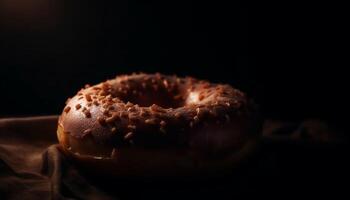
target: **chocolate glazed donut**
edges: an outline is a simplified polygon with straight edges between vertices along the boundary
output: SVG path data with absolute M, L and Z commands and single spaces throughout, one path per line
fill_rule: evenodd
M 76 96 L 67 100 L 67 104 L 59 119 L 57 132 L 60 145 L 64 153 L 85 167 L 97 173 L 115 176 L 157 176 L 190 175 L 201 173 L 207 173 L 229 169 L 247 155 L 254 147 L 258 137 L 261 124 L 254 103 L 247 98 L 245 94 L 229 85 L 217 84 L 191 78 L 179 78 L 175 76 L 169 76 L 158 74 L 138 74 L 118 76 L 114 79 L 92 86 L 87 86 L 78 92 Z

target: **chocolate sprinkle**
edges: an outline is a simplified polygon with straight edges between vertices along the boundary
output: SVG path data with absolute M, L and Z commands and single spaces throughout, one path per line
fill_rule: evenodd
M 70 105 L 69 107 L 68 105 L 64 110 L 65 113 L 68 113 L 71 109 Z
M 97 119 L 100 124 L 100 125 L 105 126 L 107 125 L 105 118 L 99 116 Z
M 82 107 L 80 106 L 82 105 L 78 104 L 75 106 L 76 110 L 78 110 Z
M 132 132 L 128 132 L 124 137 L 124 139 L 128 140 L 129 139 L 133 136 L 134 133 Z
M 91 114 L 89 110 L 86 110 L 84 111 L 85 117 L 90 118 L 91 118 Z

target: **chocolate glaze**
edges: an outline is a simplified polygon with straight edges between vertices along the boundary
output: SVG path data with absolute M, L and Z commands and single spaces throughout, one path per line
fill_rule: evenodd
M 68 100 L 66 106 L 59 119 L 59 125 L 64 133 L 77 142 L 86 143 L 105 148 L 108 155 L 116 149 L 128 146 L 155 148 L 164 147 L 189 148 L 208 155 L 215 154 L 223 154 L 238 148 L 253 135 L 257 133 L 258 124 L 255 105 L 247 98 L 245 94 L 229 85 L 211 83 L 207 81 L 199 80 L 190 77 L 182 78 L 158 74 L 142 74 L 123 75 L 96 85 L 87 87 L 79 91 L 77 95 Z M 67 149 L 80 153 L 79 147 L 73 148 L 75 143 L 60 139 L 60 143 Z

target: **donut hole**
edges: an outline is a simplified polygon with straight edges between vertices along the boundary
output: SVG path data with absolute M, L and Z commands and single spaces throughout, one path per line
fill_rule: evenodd
M 125 102 L 130 102 L 134 104 L 138 104 L 139 106 L 146 107 L 152 106 L 154 104 L 164 108 L 176 108 L 183 107 L 186 103 L 186 101 L 184 97 L 179 91 L 171 92 L 161 90 L 157 91 L 153 91 L 152 90 L 148 91 L 140 91 L 140 93 L 128 93 L 127 95 L 119 96 L 120 99 Z

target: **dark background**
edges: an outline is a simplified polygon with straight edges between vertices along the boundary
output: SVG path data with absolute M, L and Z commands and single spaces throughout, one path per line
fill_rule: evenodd
M 66 99 L 72 96 L 87 83 L 95 84 L 119 74 L 130 73 L 137 71 L 150 72 L 159 72 L 169 74 L 188 75 L 217 82 L 229 83 L 244 91 L 260 105 L 265 118 L 298 121 L 310 118 L 318 118 L 324 120 L 338 128 L 346 128 L 348 116 L 346 110 L 348 102 L 345 97 L 349 91 L 347 87 L 348 74 L 345 68 L 349 66 L 341 62 L 348 48 L 341 37 L 348 25 L 344 20 L 347 7 L 340 5 L 332 5 L 328 2 L 292 1 L 232 1 L 228 3 L 217 1 L 182 0 L 172 1 L 137 1 L 133 0 L 103 1 L 77 0 L 0 0 L 0 116 L 21 116 L 51 114 L 59 114 L 62 110 Z M 257 194 L 287 195 L 308 192 L 310 196 L 328 194 L 348 193 L 343 184 L 338 179 L 348 180 L 347 154 L 336 144 L 329 147 L 322 145 L 291 143 L 276 142 L 276 148 L 268 142 L 261 156 L 261 164 L 253 164 L 253 170 L 247 169 L 248 174 L 259 174 L 251 182 L 243 174 L 248 190 L 253 182 Z M 229 189 L 223 187 L 224 194 L 236 195 Z M 284 132 L 292 132 L 288 128 Z M 254 167 L 263 169 L 257 171 Z M 272 174 L 278 174 L 273 178 Z
M 234 1 L 230 3 L 183 0 L 173 1 L 78 1 L 56 0 L 0 0 L 0 100 L 2 116 L 18 115 L 60 114 L 66 98 L 72 96 L 86 83 L 95 84 L 119 74 L 141 71 L 194 76 L 212 81 L 229 83 L 243 90 L 256 99 L 267 118 L 290 119 L 319 118 L 338 123 L 344 113 L 345 100 L 344 99 L 346 74 L 338 60 L 342 55 L 341 51 L 334 46 L 339 43 L 338 34 L 342 28 L 337 24 L 342 17 L 329 3 L 297 1 L 276 1 L 272 2 Z

